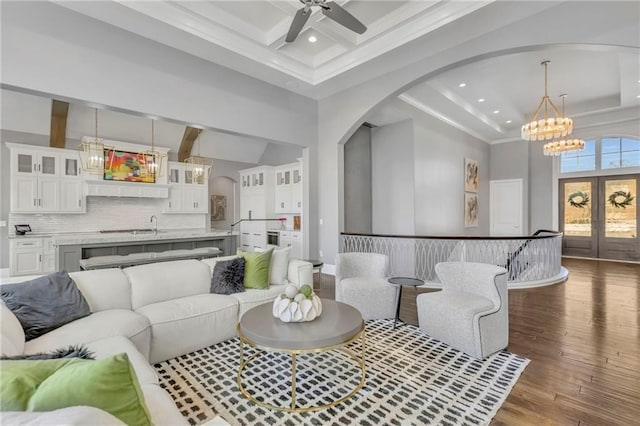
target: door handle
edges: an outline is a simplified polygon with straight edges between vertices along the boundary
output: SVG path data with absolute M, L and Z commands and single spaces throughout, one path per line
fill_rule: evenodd
M 38 205 L 41 206 L 42 205 L 41 200 L 39 197 L 38 201 Z
M 41 264 L 42 260 L 42 254 L 39 254 L 39 261 Z
M 37 206 L 37 199 L 34 199 L 34 206 Z
M 79 199 L 78 202 L 78 206 L 81 207 L 81 199 Z
M 35 172 L 37 168 L 37 166 L 34 162 L 33 167 L 33 171 Z

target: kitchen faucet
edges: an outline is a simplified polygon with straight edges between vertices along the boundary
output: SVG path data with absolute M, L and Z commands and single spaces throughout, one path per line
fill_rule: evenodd
M 150 222 L 154 224 L 153 231 L 154 235 L 158 234 L 157 233 L 157 219 L 155 215 L 152 215 L 150 219 Z

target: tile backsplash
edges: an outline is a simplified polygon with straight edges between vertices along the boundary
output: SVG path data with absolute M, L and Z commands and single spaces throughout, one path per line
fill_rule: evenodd
M 162 214 L 165 199 L 110 197 L 87 197 L 87 214 L 25 214 L 13 213 L 9 214 L 9 231 L 12 235 L 15 224 L 29 224 L 34 233 L 96 232 L 102 230 L 145 228 L 151 228 L 150 216 L 155 215 L 157 220 L 158 229 L 178 229 L 207 228 L 209 218 L 209 214 Z

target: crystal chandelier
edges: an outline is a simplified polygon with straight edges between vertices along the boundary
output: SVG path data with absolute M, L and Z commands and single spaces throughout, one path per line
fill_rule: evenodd
M 191 171 L 193 182 L 203 183 L 205 176 L 208 180 L 213 168 L 213 161 L 212 159 L 200 156 L 200 148 L 199 137 L 202 132 L 201 130 L 196 138 L 197 150 L 198 154 L 194 156 L 192 155 L 185 159 L 184 161 L 187 165 L 187 171 Z
M 163 176 L 164 171 L 163 164 L 167 158 L 167 153 L 158 151 L 155 148 L 155 130 L 154 126 L 155 120 L 151 119 L 151 150 L 146 151 L 142 153 L 144 161 L 144 166 L 149 176 L 150 175 L 155 175 L 155 177 L 159 177 Z
M 549 156 L 558 156 L 565 152 L 579 151 L 584 150 L 585 144 L 584 140 L 580 139 L 564 139 L 560 140 L 556 140 L 549 142 L 544 145 L 543 150 L 544 155 Z M 565 99 L 568 94 L 563 94 L 559 96 L 562 98 L 562 115 L 564 116 Z
M 85 141 L 81 142 L 78 147 L 82 169 L 86 172 L 93 174 L 103 174 L 105 169 L 105 157 L 109 151 L 115 148 L 106 146 L 98 136 L 98 109 L 95 107 L 95 136 L 93 140 Z
M 547 75 L 549 60 L 546 60 L 541 63 L 545 69 L 545 90 L 544 95 L 533 116 L 531 121 L 523 125 L 521 131 L 521 138 L 528 141 L 544 141 L 567 136 L 571 134 L 573 130 L 573 120 L 563 116 L 548 96 L 547 89 L 548 80 Z M 556 117 L 549 117 L 550 109 Z M 538 117 L 542 111 L 543 117 Z

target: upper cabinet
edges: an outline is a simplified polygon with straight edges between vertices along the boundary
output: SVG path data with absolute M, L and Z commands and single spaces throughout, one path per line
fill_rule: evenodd
M 86 213 L 85 196 L 78 154 L 76 151 L 15 144 L 8 144 L 11 154 L 11 212 L 16 213 Z
M 275 178 L 275 204 L 274 208 L 276 213 L 302 213 L 302 170 L 300 162 L 290 164 L 279 166 L 274 168 Z
M 209 212 L 208 172 L 196 177 L 185 163 L 169 162 L 168 169 L 169 191 L 169 197 L 162 212 L 167 213 L 181 213 L 204 214 Z

